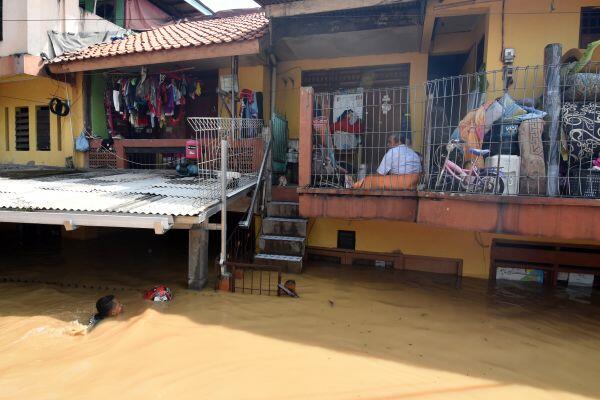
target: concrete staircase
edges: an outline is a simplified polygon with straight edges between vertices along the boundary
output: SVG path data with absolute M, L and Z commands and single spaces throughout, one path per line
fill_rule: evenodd
M 255 262 L 283 267 L 284 271 L 298 273 L 302 272 L 303 256 L 304 258 L 307 229 L 307 220 L 299 218 L 299 210 L 298 203 L 290 202 L 272 201 L 267 206 L 267 217 L 263 219 L 261 233 L 259 239 L 259 246 L 260 252 L 255 255 Z

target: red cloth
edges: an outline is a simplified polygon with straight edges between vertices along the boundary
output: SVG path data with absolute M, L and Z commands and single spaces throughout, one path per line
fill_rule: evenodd
M 346 117 L 331 125 L 331 132 L 336 132 L 359 133 L 364 133 L 365 129 L 364 125 L 361 122 L 358 118 L 354 124 L 350 124 L 348 117 Z
M 254 94 L 252 90 L 247 89 L 243 89 L 240 93 L 240 99 L 247 99 L 249 104 L 254 102 Z
M 163 26 L 172 23 L 172 19 L 170 15 L 166 13 L 148 0 L 126 0 L 125 5 L 125 13 L 126 17 L 125 26 L 127 29 L 140 30 L 149 30 Z

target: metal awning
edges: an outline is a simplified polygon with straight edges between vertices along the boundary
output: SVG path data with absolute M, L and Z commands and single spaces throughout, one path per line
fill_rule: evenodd
M 220 179 L 200 179 L 196 177 L 182 177 L 171 171 L 100 170 L 80 172 L 54 171 L 29 171 L 13 170 L 0 173 L 0 222 L 51 224 L 64 225 L 68 230 L 80 226 L 150 228 L 161 234 L 183 220 L 188 225 L 201 223 L 220 210 L 220 200 L 214 198 L 215 187 L 220 185 Z M 255 178 L 237 174 L 228 185 L 228 203 L 245 194 L 255 186 Z

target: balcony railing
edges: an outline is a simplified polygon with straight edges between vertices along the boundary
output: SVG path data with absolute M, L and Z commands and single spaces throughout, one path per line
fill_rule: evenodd
M 364 190 L 437 192 L 502 196 L 575 197 L 600 198 L 600 65 L 591 63 L 575 74 L 572 65 L 519 67 L 506 70 L 444 78 L 413 87 L 365 89 L 314 95 L 312 117 L 312 152 L 309 187 L 347 189 L 359 193 Z

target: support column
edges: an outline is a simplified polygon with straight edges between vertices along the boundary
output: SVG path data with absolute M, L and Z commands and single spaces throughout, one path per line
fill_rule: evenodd
M 200 225 L 194 225 L 189 231 L 188 264 L 188 288 L 194 290 L 201 290 L 206 284 L 208 280 L 208 247 L 209 241 L 208 230 L 204 227 Z
M 544 95 L 545 99 L 545 106 L 549 121 L 549 145 L 548 162 L 547 185 L 547 192 L 549 196 L 557 196 L 559 193 L 559 172 L 560 150 L 559 146 L 560 140 L 560 135 L 559 131 L 560 127 L 561 100 L 560 85 L 560 60 L 562 56 L 562 46 L 559 44 L 551 44 L 545 47 L 545 57 L 544 61 L 545 67 L 545 91 Z
M 300 115 L 299 138 L 299 187 L 308 187 L 311 183 L 312 155 L 312 130 L 314 91 L 312 87 L 300 87 Z

